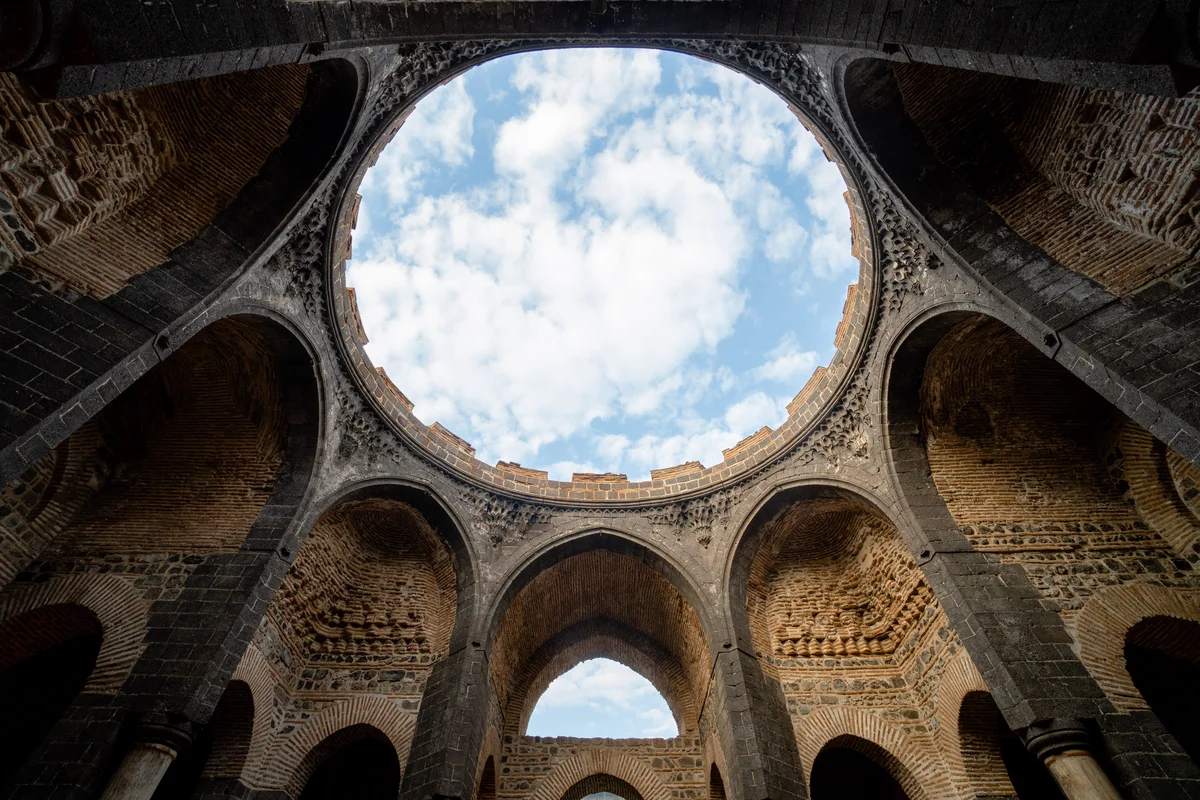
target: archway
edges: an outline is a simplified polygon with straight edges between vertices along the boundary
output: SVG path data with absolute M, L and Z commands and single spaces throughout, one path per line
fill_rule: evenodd
M 979 797 L 1015 797 L 1042 800 L 1062 800 L 1063 796 L 1060 788 L 1043 763 L 1027 750 L 1020 738 L 1009 729 L 989 692 L 971 691 L 964 696 L 958 715 L 958 733 L 962 759 L 972 791 Z
M 536 558 L 510 582 L 503 614 L 499 616 L 491 660 L 492 680 L 500 707 L 507 710 L 505 728 L 517 736 L 537 696 L 553 678 L 587 658 L 609 658 L 640 672 L 654 683 L 676 715 L 682 732 L 697 725 L 697 712 L 703 701 L 711 665 L 711 650 L 698 610 L 678 587 L 691 592 L 670 564 L 630 539 L 601 533 L 589 535 L 554 548 Z
M 398 794 L 401 770 L 400 763 L 393 745 L 383 733 L 370 725 L 358 724 L 341 730 L 324 739 L 306 756 L 301 769 L 312 771 L 298 800 L 394 800 Z
M 716 764 L 712 764 L 709 771 L 709 796 L 710 800 L 723 800 L 727 797 L 724 782 L 721 773 Z
M 0 734 L 0 789 L 8 783 L 83 689 L 94 669 L 103 639 L 100 621 L 93 612 L 79 605 L 61 604 L 43 606 L 4 621 L 0 626 Z
M 904 768 L 887 752 L 870 742 L 850 736 L 842 736 L 826 744 L 817 756 L 811 772 L 809 786 L 811 800 L 917 800 L 906 792 L 897 773 Z
M 488 755 L 481 774 L 476 792 L 476 800 L 495 800 L 497 795 L 497 780 L 494 756 Z
M 645 800 L 636 788 L 624 780 L 608 774 L 601 773 L 584 778 L 568 789 L 562 796 L 561 800 L 608 800 L 614 800 L 611 796 L 615 795 L 617 800 Z
M 1167 616 L 1155 616 L 1144 620 L 1130 628 L 1125 640 L 1124 655 L 1126 668 L 1139 692 L 1167 730 L 1196 763 L 1200 764 L 1200 654 L 1200 623 Z

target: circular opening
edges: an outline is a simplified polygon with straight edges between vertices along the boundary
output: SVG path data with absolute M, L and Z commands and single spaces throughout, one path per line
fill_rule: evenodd
M 860 218 L 842 172 L 794 109 L 768 88 L 723 66 L 671 51 L 593 48 L 522 53 L 495 59 L 437 88 L 416 105 L 363 179 L 353 205 L 354 249 L 344 273 L 345 296 L 340 299 L 351 355 L 370 391 L 409 433 L 443 458 L 478 475 L 525 487 L 642 481 L 688 484 L 718 466 L 759 461 L 795 438 L 834 394 L 868 315 L 859 286 L 870 283 Z M 351 253 L 347 234 L 337 252 Z

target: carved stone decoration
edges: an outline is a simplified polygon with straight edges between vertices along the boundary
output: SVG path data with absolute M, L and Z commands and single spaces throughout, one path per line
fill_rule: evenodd
M 290 230 L 286 241 L 267 262 L 267 269 L 273 273 L 285 275 L 287 281 L 283 290 L 286 296 L 299 298 L 306 312 L 314 315 L 319 313 L 323 302 L 324 271 L 323 256 L 330 214 L 331 199 L 327 193 L 318 199 L 309 209 L 303 218 Z
M 490 541 L 493 546 L 497 546 L 508 540 L 521 539 L 532 525 L 548 523 L 551 518 L 550 512 L 545 508 L 471 487 L 463 490 L 462 497 L 469 511 L 471 532 Z
M 890 198 L 878 189 L 871 192 L 872 207 L 879 235 L 883 302 L 885 311 L 894 313 L 899 311 L 906 297 L 923 295 L 929 279 L 928 273 L 938 267 L 940 263 L 936 256 L 919 240 Z
M 686 533 L 692 534 L 701 546 L 707 548 L 711 543 L 714 526 L 723 526 L 728 523 L 734 504 L 734 494 L 729 489 L 652 510 L 646 515 L 652 524 L 668 528 L 678 540 Z

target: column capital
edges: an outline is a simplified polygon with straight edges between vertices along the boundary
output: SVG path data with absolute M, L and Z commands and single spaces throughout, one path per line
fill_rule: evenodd
M 1025 746 L 1029 751 L 1043 761 L 1069 751 L 1082 751 L 1090 753 L 1094 750 L 1091 733 L 1082 720 L 1070 718 L 1058 718 L 1046 720 L 1040 720 L 1027 727 L 1022 735 Z
M 178 755 L 188 749 L 193 742 L 197 727 L 194 723 L 184 717 L 175 714 L 149 713 L 140 717 L 132 728 L 132 738 L 136 743 L 159 745 L 168 748 Z

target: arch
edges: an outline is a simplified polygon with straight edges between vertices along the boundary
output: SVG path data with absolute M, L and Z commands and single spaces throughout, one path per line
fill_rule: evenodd
M 494 608 L 505 608 L 495 630 L 489 659 L 492 689 L 502 711 L 506 712 L 505 731 L 520 729 L 513 717 L 526 711 L 530 688 L 550 663 L 566 664 L 554 658 L 574 642 L 588 642 L 603 649 L 595 653 L 625 660 L 635 670 L 643 655 L 654 656 L 669 690 L 671 673 L 682 673 L 683 680 L 673 682 L 691 695 L 690 707 L 698 710 L 706 694 L 711 674 L 713 650 L 699 612 L 677 585 L 683 576 L 649 546 L 624 535 L 591 531 L 545 547 L 513 572 L 502 587 L 501 601 Z M 543 613 L 547 603 L 554 602 L 562 613 L 554 615 Z M 674 698 L 673 708 L 686 709 L 681 697 Z
M 317 750 L 318 746 L 340 731 L 352 729 L 353 737 L 359 737 L 368 728 L 385 737 L 392 744 L 403 770 L 415 726 L 415 716 L 402 709 L 396 700 L 378 695 L 356 695 L 348 699 L 335 701 L 307 720 L 296 732 L 279 742 L 269 755 L 268 764 L 262 771 L 268 787 L 283 789 L 292 797 L 299 797 L 324 752 Z
M 976 690 L 967 693 L 963 698 L 960 706 L 956 727 L 959 748 L 957 754 L 963 764 L 968 785 L 976 797 L 1006 797 L 1016 795 L 1001 753 L 1001 743 L 999 735 L 1000 714 L 989 692 Z
M 102 627 L 93 612 L 76 604 L 56 604 L 41 606 L 0 623 L 0 638 L 4 648 L 0 658 L 0 785 L 8 784 L 68 710 L 85 687 L 92 672 L 103 640 Z
M 234 679 L 227 685 L 207 723 L 202 727 L 190 746 L 173 761 L 159 783 L 153 795 L 154 800 L 172 800 L 172 798 L 191 797 L 202 779 L 221 778 L 239 779 L 243 772 L 252 742 L 255 714 L 255 704 L 252 690 L 245 682 Z
M 643 800 L 642 796 L 637 789 L 625 781 L 605 773 L 597 773 L 581 780 L 567 790 L 560 800 L 581 800 L 594 794 L 604 792 L 617 795 L 624 800 Z
M 1127 420 L 1121 426 L 1106 460 L 1110 474 L 1117 486 L 1134 505 L 1139 515 L 1164 539 L 1169 543 L 1176 554 L 1184 558 L 1192 557 L 1200 546 L 1200 520 L 1188 506 L 1175 478 L 1179 473 L 1195 473 L 1197 468 L 1179 456 L 1139 425 Z
M 506 729 L 509 734 L 525 735 L 530 717 L 542 695 L 555 679 L 584 661 L 595 658 L 609 658 L 624 665 L 648 680 L 663 698 L 671 709 L 680 736 L 698 729 L 698 713 L 683 667 L 671 653 L 634 628 L 609 620 L 596 620 L 577 624 L 561 632 L 542 645 L 522 670 L 510 698 L 505 718 L 510 721 Z
M 496 759 L 494 755 L 488 754 L 485 759 L 480 759 L 484 762 L 476 784 L 475 800 L 496 800 L 497 784 Z
M 838 497 L 858 502 L 887 522 L 903 537 L 911 550 L 916 552 L 911 535 L 906 533 L 908 526 L 899 524 L 892 509 L 869 489 L 850 482 L 822 477 L 790 482 L 774 487 L 750 510 L 738 529 L 728 553 L 724 570 L 727 602 L 724 612 L 730 621 L 739 645 L 751 652 L 755 651 L 747 607 L 747 593 L 752 565 L 764 543 L 772 522 L 794 504 L 824 497 Z
M 529 800 L 563 800 L 572 787 L 594 775 L 601 774 L 611 776 L 634 788 L 643 800 L 670 800 L 670 791 L 658 777 L 648 763 L 614 748 L 598 747 L 582 751 L 558 764 L 536 784 Z
M 450 650 L 455 650 L 465 645 L 477 621 L 477 558 L 466 532 L 466 526 L 457 512 L 431 486 L 422 482 L 391 477 L 378 477 L 358 480 L 339 487 L 321 497 L 312 504 L 301 526 L 303 530 L 310 531 L 322 515 L 345 503 L 371 499 L 388 500 L 408 506 L 417 511 L 439 538 L 451 557 L 455 580 L 455 618 L 449 646 Z
M 725 800 L 727 794 L 721 772 L 715 763 L 709 767 L 709 790 L 708 797 L 712 800 Z
M 1071 627 L 1080 659 L 1115 707 L 1125 712 L 1150 708 L 1126 668 L 1125 645 L 1129 631 L 1144 620 L 1160 616 L 1200 623 L 1200 592 L 1141 584 L 1129 584 L 1100 590 L 1087 601 L 1074 619 Z
M 115 330 L 101 350 L 94 335 L 65 323 L 51 339 L 39 340 L 38 345 L 65 359 L 79 347 L 91 354 L 83 377 L 90 373 L 97 377 L 81 389 L 78 382 L 47 388 L 43 404 L 49 409 L 75 408 L 61 419 L 47 412 L 43 420 L 28 419 L 29 429 L 4 442 L 5 464 L 0 483 L 8 483 L 111 400 L 114 386 L 122 388 L 143 375 L 155 362 L 154 356 L 172 346 L 167 339 L 183 341 L 182 329 L 214 318 L 204 299 L 215 295 L 269 247 L 271 239 L 317 187 L 350 130 L 365 79 L 348 60 L 329 59 L 309 66 L 285 65 L 274 69 L 304 70 L 304 98 L 282 144 L 273 150 L 231 201 L 218 206 L 212 219 L 200 220 L 182 241 L 170 243 L 170 258 L 160 265 L 132 277 L 126 287 L 100 301 L 102 318 Z M 67 312 L 71 299 L 31 284 L 25 313 L 71 320 L 79 313 L 91 320 L 97 311 Z M 198 81 L 143 91 L 193 91 Z M 155 204 L 160 213 L 170 214 L 171 202 Z M 142 230 L 138 237 L 156 239 Z M 156 339 L 151 352 L 149 338 Z M 204 304 L 204 314 L 195 313 Z
M 589 527 L 543 546 L 526 557 L 508 576 L 497 593 L 485 622 L 487 641 L 491 643 L 512 600 L 537 576 L 553 566 L 573 556 L 594 551 L 603 551 L 626 556 L 646 565 L 662 576 L 686 599 L 698 616 L 702 629 L 709 641 L 713 641 L 712 632 L 716 630 L 712 624 L 710 611 L 700 591 L 688 572 L 669 555 L 650 543 L 632 534 L 609 527 L 603 528 Z
M 372 796 L 378 800 L 390 800 L 398 791 L 401 773 L 401 766 L 393 745 L 383 733 L 370 724 L 355 724 L 332 733 L 310 750 L 299 767 L 297 772 L 308 773 L 299 795 L 300 800 L 329 800 L 343 796 L 348 784 L 353 785 L 359 796 L 369 787 Z
M 254 712 L 249 745 L 241 774 L 222 776 L 240 779 L 245 783 L 256 786 L 263 783 L 261 773 L 268 761 L 267 756 L 274 743 L 273 710 L 277 691 L 283 688 L 272 665 L 252 640 L 245 651 L 233 675 L 233 680 L 242 682 L 251 690 Z
M 113 694 L 121 687 L 143 650 L 143 640 L 149 624 L 149 605 L 130 581 L 113 575 L 76 574 L 56 577 L 37 585 L 12 587 L 0 594 L 0 625 L 15 625 L 23 615 L 49 606 L 79 606 L 94 614 L 102 629 L 103 638 L 95 666 L 83 691 L 98 694 Z
M 903 788 L 911 800 L 949 800 L 957 795 L 936 751 L 920 744 L 893 724 L 863 709 L 847 706 L 821 706 L 805 717 L 797 727 L 799 734 L 799 749 L 807 780 L 811 787 L 812 771 L 818 755 L 828 746 L 843 747 L 860 753 L 886 769 Z

